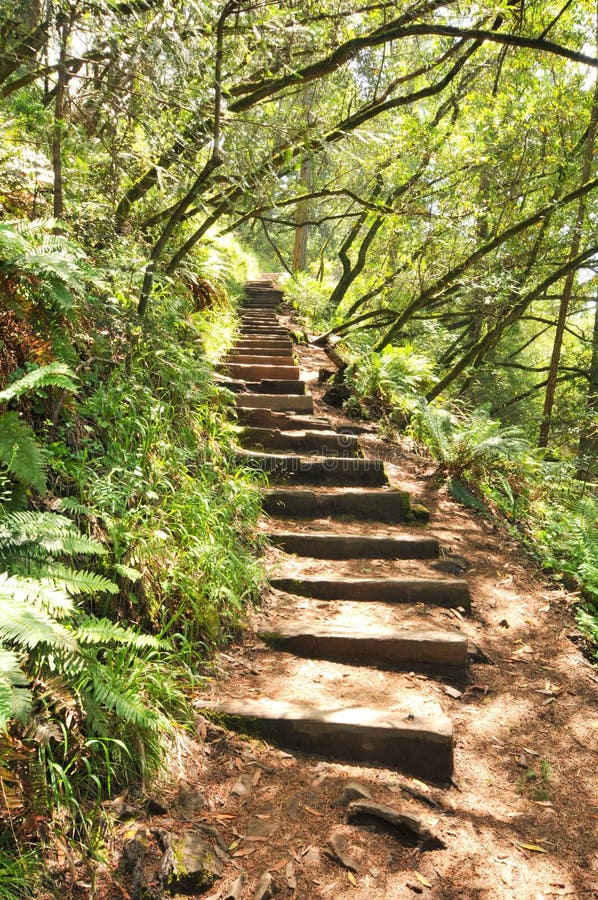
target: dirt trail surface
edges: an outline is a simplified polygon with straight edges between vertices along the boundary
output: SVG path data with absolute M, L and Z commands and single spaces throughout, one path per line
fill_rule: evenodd
M 157 794 L 162 814 L 127 821 L 115 839 L 115 852 L 135 840 L 141 853 L 119 862 L 105 897 L 160 897 L 165 832 L 178 837 L 201 834 L 214 852 L 217 872 L 201 887 L 179 885 L 172 890 L 212 900 L 279 897 L 314 898 L 488 898 L 519 900 L 559 897 L 598 897 L 598 830 L 596 672 L 577 649 L 567 593 L 548 584 L 506 535 L 456 502 L 434 484 L 432 463 L 409 441 L 389 442 L 380 438 L 373 423 L 351 420 L 324 403 L 317 373 L 332 366 L 323 351 L 299 345 L 294 348 L 306 388 L 315 400 L 314 415 L 328 419 L 332 430 L 358 425 L 367 430 L 358 437 L 363 456 L 383 458 L 391 487 L 406 491 L 430 512 L 430 524 L 380 522 L 357 517 L 323 515 L 318 518 L 263 516 L 263 533 L 327 533 L 346 535 L 437 537 L 441 557 L 422 559 L 327 559 L 287 554 L 271 545 L 265 555 L 271 577 L 330 579 L 467 579 L 472 610 L 418 602 L 365 602 L 353 599 L 329 600 L 271 588 L 251 615 L 242 641 L 218 656 L 213 677 L 197 699 L 197 739 L 178 747 L 168 781 Z M 432 781 L 417 772 L 418 758 L 405 767 L 366 758 L 351 762 L 351 734 L 341 736 L 340 755 L 294 750 L 292 729 L 283 725 L 277 742 L 264 738 L 256 722 L 244 720 L 235 731 L 205 711 L 229 702 L 265 699 L 337 711 L 375 709 L 393 721 L 450 721 L 454 736 L 454 770 Z M 443 670 L 403 662 L 398 668 L 378 660 L 322 658 L 272 648 L 261 638 L 277 630 L 307 624 L 335 630 L 357 639 L 378 628 L 404 635 L 421 630 L 466 635 L 470 656 L 466 667 Z M 339 490 L 332 482 L 308 487 L 318 492 Z M 396 813 L 412 817 L 414 824 L 397 823 Z M 287 315 L 278 315 L 281 325 L 295 327 Z M 361 808 L 362 798 L 379 806 Z

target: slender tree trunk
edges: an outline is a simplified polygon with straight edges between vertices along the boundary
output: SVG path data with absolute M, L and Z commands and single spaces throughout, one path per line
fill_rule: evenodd
M 585 422 L 580 438 L 578 448 L 578 455 L 582 461 L 579 468 L 578 477 L 582 480 L 589 480 L 594 477 L 598 468 L 598 297 L 597 295 L 595 306 L 591 361 L 589 375 L 589 385 L 586 399 Z
M 548 444 L 563 341 L 570 303 L 575 283 L 576 272 L 572 271 L 565 280 L 562 292 L 550 364 L 538 442 L 538 447 L 547 447 Z M 598 124 L 598 77 L 595 82 L 590 119 L 583 150 L 582 163 L 581 185 L 585 184 L 591 176 L 597 124 Z M 584 194 L 578 201 L 577 213 L 570 244 L 569 257 L 571 259 L 577 256 L 581 242 L 583 224 L 586 213 L 586 199 Z
M 308 226 L 306 223 L 309 217 L 309 202 L 305 200 L 300 202 L 297 206 L 295 217 L 296 225 L 294 236 L 294 242 L 292 260 L 292 270 L 293 274 L 306 270 L 307 264 Z M 305 187 L 307 193 L 311 188 L 312 172 L 312 162 L 310 156 L 305 156 L 302 161 L 300 175 L 301 184 Z
M 66 62 L 68 42 L 73 22 L 73 14 L 67 17 L 64 13 L 58 21 L 59 47 L 59 56 L 57 68 L 57 80 L 55 92 L 54 113 L 54 119 L 52 135 L 53 194 L 53 214 L 55 219 L 61 219 L 64 215 L 64 192 L 62 162 L 62 139 L 64 127 L 65 103 L 65 92 L 67 76 Z
M 304 271 L 307 267 L 308 227 L 306 223 L 309 218 L 310 205 L 308 199 L 297 204 L 295 216 L 296 226 L 294 236 L 294 243 L 291 268 L 293 273 Z M 302 158 L 300 173 L 300 184 L 306 195 L 312 191 L 312 159 L 309 150 Z M 313 89 L 311 85 L 306 85 L 301 92 L 301 105 L 305 114 L 306 123 L 309 131 L 310 127 L 313 123 L 312 105 L 313 99 Z

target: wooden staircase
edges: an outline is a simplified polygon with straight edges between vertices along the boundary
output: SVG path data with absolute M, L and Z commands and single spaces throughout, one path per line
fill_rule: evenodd
M 314 415 L 314 402 L 301 375 L 288 328 L 281 321 L 282 292 L 272 283 L 263 281 L 247 283 L 239 339 L 219 368 L 235 391 L 240 429 L 238 459 L 269 474 L 270 486 L 263 497 L 270 541 L 293 560 L 293 572 L 272 574 L 271 590 L 298 606 L 300 597 L 323 601 L 330 612 L 323 623 L 297 614 L 296 621 L 270 622 L 258 635 L 273 651 L 380 670 L 423 672 L 421 705 L 415 702 L 411 691 L 402 710 L 365 705 L 303 703 L 284 695 L 223 699 L 207 705 L 234 726 L 265 735 L 285 746 L 346 761 L 376 763 L 427 779 L 447 782 L 453 773 L 453 726 L 439 708 L 431 713 L 425 679 L 465 679 L 468 660 L 468 641 L 463 631 L 438 627 L 430 611 L 437 609 L 457 609 L 459 616 L 470 612 L 469 586 L 465 580 L 422 575 L 349 577 L 345 574 L 312 574 L 319 561 L 379 560 L 426 561 L 440 555 L 439 540 L 426 532 L 426 510 L 412 508 L 409 495 L 389 485 L 383 461 L 365 456 L 357 436 L 336 431 L 328 419 Z M 357 624 L 338 614 L 338 605 L 356 601 L 364 611 Z M 402 612 L 406 605 L 416 605 L 422 628 L 406 625 Z M 379 604 L 391 609 L 392 623 L 383 627 L 374 612 Z M 359 528 L 362 523 L 380 522 L 382 533 L 372 534 Z

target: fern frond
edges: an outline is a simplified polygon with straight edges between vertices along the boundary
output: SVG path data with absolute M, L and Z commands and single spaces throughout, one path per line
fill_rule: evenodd
M 16 412 L 8 412 L 0 415 L 0 461 L 17 480 L 25 485 L 34 487 L 41 493 L 45 492 L 46 483 L 44 459 L 43 453 L 37 442 L 30 426 L 23 422 Z
M 159 717 L 139 697 L 136 686 L 128 686 L 122 672 L 113 673 L 109 667 L 100 665 L 95 661 L 87 660 L 79 686 L 84 707 L 86 708 L 86 698 L 90 697 L 97 706 L 116 715 L 118 719 L 142 728 L 157 730 L 160 721 Z
M 84 504 L 82 504 L 73 497 L 61 497 L 59 500 L 59 508 L 64 511 L 72 513 L 76 515 L 85 515 L 89 516 L 94 514 L 95 512 L 92 508 Z
M 106 553 L 106 548 L 100 543 L 82 534 L 71 520 L 58 514 L 32 511 L 22 511 L 3 515 L 0 519 L 0 554 L 3 548 L 19 547 L 28 544 L 34 544 L 50 555 L 75 555 L 80 554 L 101 556 Z
M 18 600 L 32 604 L 43 609 L 53 617 L 61 619 L 71 617 L 74 612 L 73 600 L 64 590 L 59 587 L 50 579 L 41 579 L 18 573 L 9 575 L 5 573 L 0 575 L 0 589 L 9 592 Z
M 75 631 L 76 639 L 83 644 L 107 644 L 116 643 L 136 648 L 152 648 L 159 649 L 165 647 L 165 643 L 150 635 L 139 633 L 130 628 L 125 628 L 105 618 L 100 619 L 89 616 L 81 621 Z
M 104 592 L 115 594 L 119 594 L 119 588 L 114 582 L 96 573 L 81 569 L 75 569 L 56 563 L 38 568 L 31 568 L 29 572 L 30 577 L 39 579 L 45 582 L 52 583 L 72 595 L 89 594 Z
M 49 386 L 57 386 L 67 390 L 74 391 L 78 390 L 77 377 L 70 367 L 60 362 L 53 362 L 47 365 L 37 368 L 19 379 L 0 392 L 0 403 L 6 403 L 21 396 L 29 391 Z
M 0 645 L 0 731 L 4 732 L 10 719 L 15 718 L 21 721 L 26 719 L 31 709 L 32 699 L 28 686 L 28 680 L 21 666 L 21 661 L 18 655 L 14 652 L 5 648 Z
M 43 609 L 38 608 L 17 595 L 17 591 L 11 589 L 11 579 L 1 579 L 0 584 L 0 639 L 28 649 L 33 649 L 41 643 L 72 654 L 77 651 L 77 643 L 72 633 L 58 623 Z

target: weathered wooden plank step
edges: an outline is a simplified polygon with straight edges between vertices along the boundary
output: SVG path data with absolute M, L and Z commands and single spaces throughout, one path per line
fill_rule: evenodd
M 317 707 L 267 699 L 255 700 L 231 700 L 214 704 L 206 703 L 204 707 L 225 720 L 246 730 L 253 730 L 280 743 L 285 746 L 346 761 L 379 763 L 418 777 L 436 781 L 447 781 L 453 773 L 453 730 L 451 721 L 443 715 L 424 716 L 365 707 L 344 708 L 337 706 L 333 708 Z
M 235 350 L 247 349 L 253 351 L 257 349 L 272 350 L 281 350 L 285 351 L 293 349 L 293 344 L 290 338 L 282 339 L 274 339 L 270 340 L 262 337 L 257 339 L 246 338 L 240 339 L 235 343 Z
M 464 673 L 468 660 L 468 642 L 465 634 L 455 631 L 425 630 L 402 630 L 369 626 L 363 631 L 357 632 L 354 627 L 329 624 L 304 623 L 294 625 L 286 624 L 259 631 L 260 638 L 269 645 L 275 648 L 309 658 L 325 659 L 395 669 L 434 670 L 456 675 Z
M 306 430 L 331 431 L 330 419 L 319 419 L 315 417 L 297 416 L 265 409 L 251 408 L 237 408 L 237 420 L 242 424 L 249 426 L 265 428 L 275 428 L 283 430 Z
M 283 338 L 289 335 L 288 329 L 281 326 L 263 326 L 250 324 L 248 325 L 240 325 L 239 332 L 240 336 L 255 337 L 281 337 Z
M 271 450 L 294 450 L 299 453 L 304 452 L 314 452 L 320 455 L 338 455 L 343 454 L 355 456 L 358 451 L 358 442 L 355 437 L 338 434 L 332 431 L 284 431 L 273 428 L 247 427 L 240 433 L 240 441 L 243 446 L 259 446 Z
M 237 407 L 257 409 L 268 409 L 278 411 L 288 411 L 308 413 L 313 413 L 313 399 L 311 395 L 286 395 L 251 393 L 245 393 L 237 397 Z
M 301 518 L 318 518 L 332 516 L 353 516 L 365 519 L 393 523 L 402 523 L 413 519 L 410 495 L 406 492 L 397 489 L 375 490 L 361 490 L 348 488 L 340 492 L 318 492 L 307 490 L 290 490 L 278 489 L 266 493 L 263 500 L 263 507 L 266 512 L 276 515 L 284 515 Z
M 257 393 L 266 394 L 295 395 L 304 395 L 306 388 L 305 382 L 301 380 L 269 379 L 260 380 L 259 382 L 249 382 L 242 379 L 235 379 L 223 374 L 215 374 L 215 380 L 235 393 L 253 394 Z
M 270 379 L 263 379 L 258 383 L 248 383 L 248 390 L 258 393 L 273 394 L 287 394 L 302 395 L 306 393 L 306 383 L 302 380 Z
M 467 581 L 458 579 L 408 578 L 355 578 L 338 576 L 332 577 L 305 576 L 300 578 L 274 577 L 270 579 L 271 586 L 283 591 L 322 600 L 346 600 L 410 604 L 422 603 L 449 608 L 461 607 L 467 611 L 471 608 L 469 588 Z
M 271 542 L 288 553 L 314 558 L 342 560 L 347 559 L 425 559 L 436 558 L 439 553 L 439 541 L 433 537 L 404 535 L 393 537 L 373 535 L 362 535 L 319 532 L 272 532 L 267 536 Z
M 247 381 L 253 381 L 265 379 L 274 379 L 299 380 L 300 376 L 300 369 L 298 366 L 286 365 L 267 365 L 236 363 L 221 363 L 216 366 L 218 371 L 227 373 L 233 377 L 240 378 Z
M 387 482 L 383 461 L 379 460 L 332 456 L 313 457 L 291 454 L 287 455 L 254 451 L 241 451 L 245 464 L 258 468 L 277 477 L 292 478 L 295 482 L 306 483 L 330 483 L 339 485 L 352 484 L 381 485 Z
M 296 364 L 294 355 L 291 350 L 287 354 L 273 355 L 262 355 L 230 351 L 226 356 L 224 362 L 240 364 L 244 363 L 260 365 L 283 365 Z
M 246 314 L 241 317 L 241 321 L 243 325 L 247 325 L 274 326 L 281 327 L 278 316 L 273 315 L 271 316 Z

